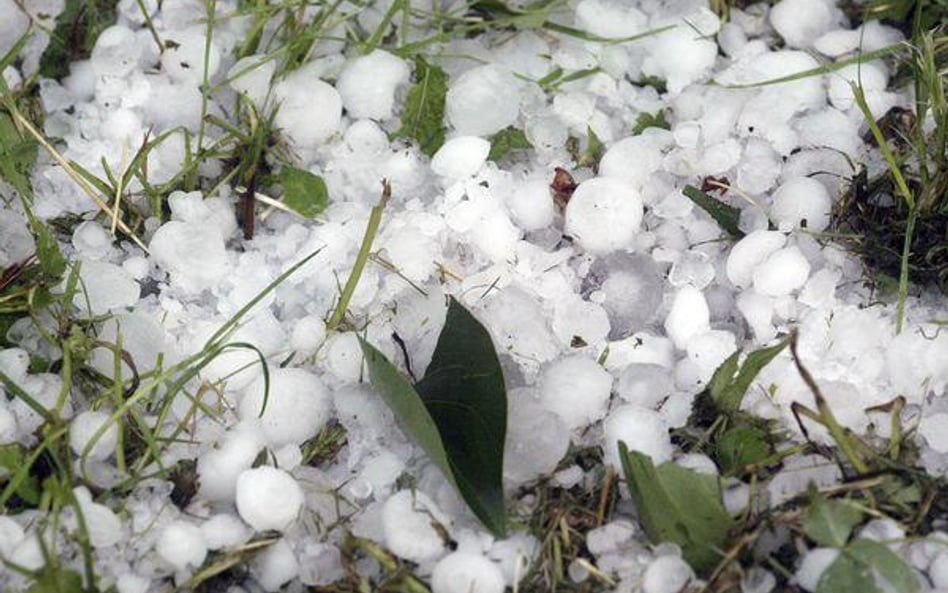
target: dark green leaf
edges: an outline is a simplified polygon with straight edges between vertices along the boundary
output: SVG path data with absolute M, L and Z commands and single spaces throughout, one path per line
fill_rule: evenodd
M 903 559 L 893 552 L 884 544 L 876 541 L 863 538 L 857 538 L 844 550 L 844 554 L 849 554 L 861 563 L 869 566 L 892 586 L 892 590 L 902 593 L 914 593 L 919 590 L 920 584 L 913 570 L 907 565 Z
M 738 239 L 743 237 L 744 233 L 739 229 L 740 209 L 728 205 L 712 197 L 694 186 L 688 185 L 682 190 L 682 193 L 710 215 L 718 224 L 727 233 L 733 238 Z
M 30 214 L 33 231 L 36 238 L 36 254 L 42 271 L 49 279 L 57 279 L 62 276 L 66 268 L 66 260 L 59 249 L 59 245 L 49 229 L 44 224 Z
M 723 474 L 733 474 L 752 464 L 759 463 L 768 458 L 771 452 L 765 433 L 756 427 L 748 426 L 737 426 L 726 431 L 716 442 L 716 458 Z
M 284 190 L 282 200 L 284 204 L 305 218 L 314 218 L 324 211 L 329 203 L 328 189 L 323 178 L 306 170 L 285 165 L 280 172 L 278 179 Z
M 394 138 L 405 137 L 414 139 L 424 154 L 431 156 L 441 147 L 445 140 L 444 117 L 448 77 L 441 68 L 429 64 L 420 54 L 415 60 L 415 82 L 409 91 L 403 112 L 401 116 L 402 127 L 394 133 Z
M 502 469 L 507 419 L 507 405 L 503 373 L 488 331 L 455 299 L 451 298 L 446 321 L 425 376 L 415 387 L 438 427 L 459 489 L 473 511 L 492 532 L 502 535 L 506 530 L 506 513 L 503 500 Z
M 489 160 L 498 161 L 512 151 L 530 149 L 532 146 L 522 130 L 511 126 L 493 135 L 490 139 L 491 148 L 488 157 Z
M 34 583 L 27 591 L 27 593 L 63 593 L 67 592 L 80 593 L 86 591 L 83 586 L 83 580 L 80 574 L 75 571 L 61 567 L 57 564 L 53 564 L 45 567 L 41 570 Z
M 853 529 L 863 520 L 863 511 L 850 502 L 843 500 L 829 499 L 816 493 L 812 499 L 803 528 L 807 536 L 822 546 L 833 547 L 843 547 L 848 541 Z
M 592 129 L 593 128 L 587 126 L 587 134 L 588 142 L 587 153 L 592 162 L 598 165 L 605 151 L 605 147 L 600 139 Z
M 414 387 L 379 351 L 366 341 L 360 340 L 372 383 L 391 409 L 405 430 L 428 454 L 454 485 L 476 516 L 494 533 L 500 535 L 506 532 L 506 512 L 504 506 L 502 482 L 502 466 L 506 427 L 507 402 L 502 371 L 487 330 L 452 297 L 444 327 L 425 377 Z
M 32 188 L 30 180 L 30 174 L 37 156 L 38 144 L 32 137 L 20 133 L 9 113 L 0 111 L 0 177 L 12 186 L 22 196 L 28 199 L 32 197 Z
M 876 584 L 871 568 L 843 552 L 823 573 L 817 582 L 816 593 L 840 593 L 845 592 L 868 593 L 882 593 Z
M 665 118 L 664 110 L 663 109 L 654 114 L 643 112 L 638 115 L 635 126 L 633 127 L 632 134 L 637 135 L 641 134 L 645 129 L 652 128 L 657 128 L 669 130 L 671 126 Z
M 754 379 L 763 367 L 776 357 L 789 343 L 787 338 L 775 345 L 750 352 L 738 371 L 738 361 L 739 353 L 733 354 L 716 370 L 709 384 L 711 395 L 714 400 L 722 410 L 729 413 L 737 411 L 740 407 L 743 398 Z
M 625 477 L 644 529 L 653 543 L 673 542 L 681 546 L 683 557 L 700 573 L 707 573 L 716 566 L 727 543 L 733 520 L 724 507 L 721 498 L 720 487 L 716 476 L 698 473 L 672 463 L 666 463 L 656 467 L 648 456 L 635 451 L 629 451 L 624 442 L 619 441 L 619 449 Z

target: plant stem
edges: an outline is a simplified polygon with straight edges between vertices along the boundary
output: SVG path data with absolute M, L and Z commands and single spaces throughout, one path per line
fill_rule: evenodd
M 387 180 L 383 180 L 383 189 L 381 197 L 377 205 L 372 208 L 360 249 L 355 262 L 335 308 L 327 324 L 327 331 L 334 331 L 342 320 L 357 286 L 370 253 L 371 247 L 380 224 L 383 211 L 391 196 L 391 185 Z

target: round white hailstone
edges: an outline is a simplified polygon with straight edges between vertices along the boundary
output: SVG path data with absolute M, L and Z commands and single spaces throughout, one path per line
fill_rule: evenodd
M 265 591 L 270 592 L 277 591 L 285 584 L 299 575 L 300 567 L 292 548 L 285 540 L 283 539 L 268 547 L 255 557 L 252 563 L 252 572 Z
M 434 155 L 431 161 L 431 168 L 434 173 L 450 180 L 461 180 L 475 175 L 485 163 L 491 147 L 490 142 L 475 136 L 462 136 L 446 141 Z
M 107 255 L 111 249 L 112 245 L 112 238 L 102 225 L 94 221 L 84 221 L 76 227 L 73 233 L 71 241 L 76 250 L 84 259 L 95 260 L 101 259 Z
M 676 593 L 685 589 L 686 585 L 695 578 L 693 570 L 682 558 L 672 555 L 664 555 L 657 558 L 650 563 L 643 576 L 642 585 L 642 593 Z
M 28 352 L 21 348 L 16 347 L 0 350 L 0 371 L 7 375 L 13 382 L 20 383 L 27 375 L 30 362 L 30 357 Z
M 0 445 L 5 445 L 13 443 L 17 440 L 18 430 L 18 426 L 14 412 L 5 405 L 0 405 Z
M 489 64 L 476 67 L 465 72 L 452 81 L 446 95 L 445 107 L 447 118 L 459 135 L 489 136 L 515 123 L 519 112 L 520 83 L 506 68 Z
M 853 107 L 855 103 L 852 85 L 854 84 L 862 87 L 867 96 L 875 92 L 880 92 L 885 90 L 888 84 L 888 72 L 885 65 L 879 62 L 869 62 L 846 66 L 828 75 L 828 85 L 827 92 L 830 103 L 838 109 L 845 111 Z
M 630 451 L 636 451 L 649 456 L 653 463 L 657 465 L 671 460 L 674 450 L 668 433 L 668 429 L 659 412 L 633 404 L 627 404 L 614 409 L 603 422 L 604 461 L 617 469 L 622 467 L 618 449 L 618 442 L 623 440 Z
M 89 260 L 82 260 L 79 273 L 83 289 L 77 292 L 73 298 L 73 304 L 84 311 L 88 310 L 95 315 L 100 315 L 129 307 L 137 303 L 141 292 L 141 287 L 123 268 L 111 263 Z
M 736 338 L 731 332 L 722 330 L 712 330 L 693 336 L 687 343 L 686 348 L 689 359 L 694 362 L 699 371 L 702 382 L 707 382 L 721 363 L 737 350 Z
M 715 476 L 719 475 L 718 469 L 714 461 L 706 455 L 699 453 L 689 453 L 680 456 L 675 461 L 676 465 L 693 471 L 697 473 Z
M 103 139 L 110 140 L 120 145 L 124 143 L 133 144 L 141 144 L 143 137 L 143 125 L 141 119 L 138 114 L 130 109 L 120 108 L 108 113 L 100 126 L 99 132 Z
M 326 339 L 326 324 L 320 316 L 316 315 L 308 315 L 296 321 L 291 332 L 290 347 L 298 352 L 305 357 L 309 356 L 316 352 Z
M 331 394 L 320 379 L 315 375 L 299 368 L 272 369 L 269 374 L 269 393 L 263 376 L 259 377 L 245 389 L 237 411 L 242 420 L 259 419 L 265 436 L 271 445 L 298 444 L 316 435 L 328 419 L 331 405 Z
M 635 237 L 639 230 L 643 216 L 643 206 L 640 194 L 632 185 L 618 178 L 598 177 L 580 183 L 574 192 L 565 210 L 565 233 L 573 237 L 582 248 L 595 253 L 605 253 L 631 247 Z
M 116 423 L 110 421 L 109 414 L 99 411 L 85 411 L 78 414 L 71 422 L 69 439 L 70 445 L 75 455 L 82 456 L 94 437 L 104 425 L 108 425 L 100 436 L 91 444 L 87 458 L 93 460 L 104 460 L 115 452 L 118 436 L 118 429 Z
M 570 442 L 569 433 L 558 415 L 544 408 L 534 400 L 531 390 L 515 390 L 508 394 L 509 407 L 507 421 L 506 444 L 504 450 L 503 474 L 506 480 L 515 484 L 520 484 L 545 474 L 552 472 L 567 452 Z
M 775 336 L 775 328 L 772 322 L 774 311 L 774 302 L 772 298 L 760 294 L 752 290 L 745 290 L 738 295 L 735 303 L 753 333 L 756 343 L 763 343 Z
M 613 381 L 612 375 L 592 359 L 582 355 L 573 355 L 559 359 L 544 368 L 539 379 L 539 398 L 545 408 L 557 414 L 563 421 L 567 428 L 571 430 L 585 426 L 601 419 L 606 414 Z
M 433 569 L 431 579 L 432 593 L 503 593 L 506 585 L 502 572 L 496 564 L 479 554 L 461 551 L 457 551 L 446 556 L 437 563 Z
M 220 513 L 212 516 L 201 524 L 200 528 L 208 549 L 213 550 L 241 545 L 250 539 L 252 532 L 237 516 L 229 513 Z
M 6 559 L 15 564 L 28 570 L 37 570 L 41 568 L 46 564 L 46 560 L 48 553 L 48 543 L 46 548 L 40 545 L 39 537 L 35 533 L 31 533 L 22 540 L 11 552 Z
M 695 35 L 695 30 L 680 24 L 673 29 L 660 34 L 650 39 L 646 44 L 648 54 L 642 65 L 643 74 L 659 77 L 666 80 L 669 93 L 677 94 L 689 85 L 704 78 L 714 65 L 718 49 L 717 43 L 704 35 L 713 35 L 715 31 L 705 32 L 701 35 Z M 690 16 L 686 22 L 691 23 Z
M 726 262 L 726 272 L 729 279 L 736 288 L 746 288 L 752 285 L 755 268 L 770 255 L 784 246 L 786 242 L 786 237 L 783 233 L 776 231 L 757 230 L 748 234 L 733 246 Z
M 738 480 L 732 478 L 722 492 L 722 503 L 729 514 L 734 515 L 741 514 L 747 507 L 750 501 L 751 490 L 750 486 Z M 773 589 L 765 589 L 769 592 Z
M 123 25 L 114 25 L 102 31 L 99 35 L 91 53 L 90 60 L 92 68 L 98 76 L 105 76 L 122 77 L 132 71 L 137 65 L 141 51 L 140 47 L 136 41 L 134 31 Z
M 270 91 L 272 77 L 276 69 L 276 60 L 268 59 L 263 55 L 252 55 L 241 58 L 228 71 L 227 78 L 232 89 L 237 92 L 243 94 L 259 108 L 263 106 Z
M 162 69 L 173 81 L 195 85 L 201 84 L 205 77 L 209 79 L 216 75 L 220 65 L 220 52 L 214 39 L 207 43 L 205 26 L 201 25 L 184 31 L 167 34 L 168 38 L 174 41 L 174 44 L 168 44 L 161 55 L 161 63 Z
M 326 140 L 338 130 L 341 121 L 342 109 L 342 100 L 337 90 L 327 83 L 317 78 L 310 67 L 303 67 L 291 73 L 273 87 L 273 96 L 279 107 L 274 120 L 275 126 L 296 145 L 306 148 L 313 148 Z
M 115 545 L 123 539 L 123 524 L 116 514 L 106 506 L 94 502 L 88 489 L 84 487 L 76 487 L 73 491 L 82 513 L 84 521 L 88 531 L 90 542 L 94 548 L 103 548 Z
M 754 290 L 763 295 L 776 297 L 785 296 L 804 285 L 809 275 L 810 265 L 807 259 L 797 246 L 791 246 L 779 250 L 773 253 L 763 262 L 754 269 L 753 282 Z
M 668 336 L 678 349 L 685 349 L 689 340 L 696 335 L 702 334 L 710 330 L 710 311 L 703 292 L 690 285 L 685 285 L 676 292 L 670 309 L 664 323 L 664 327 Z
M 178 571 L 183 571 L 199 568 L 203 563 L 207 555 L 208 550 L 201 529 L 197 526 L 187 522 L 178 520 L 171 523 L 163 528 L 156 542 L 156 551 L 160 557 Z
M 653 173 L 661 167 L 664 159 L 664 151 L 673 146 L 675 142 L 672 132 L 655 128 L 650 128 L 641 134 L 622 139 L 612 145 L 602 156 L 599 166 L 599 174 L 604 177 L 613 177 L 625 180 L 638 189 L 643 188 Z
M 234 501 L 237 479 L 242 472 L 250 467 L 264 445 L 264 438 L 258 424 L 241 423 L 227 433 L 219 445 L 206 451 L 199 456 L 196 468 L 199 480 L 201 497 L 210 501 Z
M 507 196 L 507 208 L 510 212 L 511 219 L 525 231 L 535 231 L 550 226 L 556 213 L 550 194 L 550 185 L 545 179 L 532 179 L 523 183 Z
M 245 470 L 238 477 L 236 487 L 236 507 L 242 519 L 258 532 L 270 530 L 284 531 L 295 521 L 303 505 L 304 499 L 303 490 L 290 474 L 282 470 L 268 466 L 262 466 L 257 468 Z
M 346 110 L 352 118 L 384 120 L 392 116 L 394 98 L 397 87 L 408 82 L 410 71 L 405 61 L 385 51 L 375 50 L 370 54 L 352 59 L 345 66 L 339 76 L 336 85 Z
M 807 591 L 814 592 L 821 576 L 830 565 L 836 560 L 840 553 L 840 549 L 836 548 L 815 548 L 808 551 L 803 558 L 795 574 L 796 583 L 802 588 Z
M 804 228 L 811 231 L 823 231 L 829 226 L 832 201 L 829 193 L 824 185 L 815 179 L 808 177 L 794 177 L 784 182 L 773 194 L 773 203 L 770 215 L 780 231 L 789 231 L 799 228 Z
M 151 579 L 129 572 L 120 575 L 116 580 L 115 587 L 118 593 L 146 593 L 151 585 Z
M 358 381 L 362 373 L 364 360 L 358 338 L 354 332 L 344 332 L 331 335 L 325 342 L 326 364 L 327 369 L 338 378 L 347 381 Z
M 942 551 L 937 554 L 932 561 L 928 569 L 928 575 L 933 585 L 937 588 L 948 588 L 948 551 Z
M 948 452 L 948 431 L 945 430 L 946 422 L 948 422 L 948 414 L 944 413 L 937 413 L 922 416 L 918 429 L 919 433 L 925 440 L 929 447 L 940 453 Z
M 626 366 L 620 374 L 616 390 L 618 397 L 628 403 L 654 409 L 675 391 L 674 382 L 671 370 L 661 365 L 653 364 L 634 363 Z
M 556 302 L 554 306 L 554 313 L 551 325 L 554 333 L 564 345 L 573 345 L 577 338 L 589 345 L 596 345 L 605 340 L 610 330 L 610 325 L 607 311 L 600 305 L 572 295 L 567 298 Z
M 621 3 L 598 0 L 584 0 L 576 6 L 575 15 L 577 26 L 582 30 L 598 36 L 612 39 L 631 37 L 645 31 L 648 21 L 647 17 L 638 8 L 628 7 Z
M 8 558 L 13 552 L 25 539 L 25 531 L 16 521 L 6 516 L 0 516 L 0 558 Z
M 216 285 L 228 272 L 228 258 L 225 248 L 224 239 L 217 227 L 203 223 L 189 223 L 178 221 L 169 221 L 160 227 L 153 236 L 149 248 L 154 261 L 170 274 L 172 283 L 189 292 L 198 292 Z
M 432 524 L 436 522 L 446 527 L 450 526 L 449 520 L 428 496 L 419 491 L 402 490 L 389 497 L 382 508 L 382 523 L 385 545 L 393 554 L 416 563 L 420 563 L 436 559 L 446 550 L 444 541 L 438 530 Z
M 781 0 L 770 10 L 770 20 L 773 27 L 784 40 L 789 48 L 808 48 L 823 34 L 833 29 L 838 20 L 836 12 L 831 4 L 823 0 Z
M 858 30 L 836 29 L 828 32 L 822 35 L 814 41 L 813 46 L 816 50 L 826 56 L 833 57 L 838 57 L 850 52 L 856 51 L 860 45 L 861 34 Z

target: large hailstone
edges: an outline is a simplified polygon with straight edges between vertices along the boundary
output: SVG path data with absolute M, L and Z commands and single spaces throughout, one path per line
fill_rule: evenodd
M 188 292 L 196 293 L 216 285 L 226 274 L 228 260 L 223 237 L 218 227 L 204 223 L 179 221 L 173 220 L 162 225 L 155 233 L 149 246 L 150 252 L 156 263 L 170 274 L 172 284 L 177 286 Z
M 594 360 L 581 355 L 574 355 L 560 359 L 544 369 L 539 380 L 539 396 L 544 407 L 558 415 L 569 429 L 575 429 L 600 420 L 606 414 L 613 381 L 613 377 Z
M 391 117 L 397 87 L 408 82 L 409 76 L 409 69 L 405 61 L 385 51 L 375 50 L 370 54 L 352 59 L 348 62 L 339 76 L 336 86 L 348 113 L 352 118 L 383 120 Z
M 288 75 L 274 86 L 273 95 L 279 107 L 274 119 L 275 126 L 296 144 L 305 148 L 313 148 L 326 140 L 340 128 L 343 102 L 339 92 L 332 86 L 318 78 L 311 67 L 305 66 Z
M 791 231 L 797 228 L 804 228 L 808 230 L 819 232 L 824 230 L 829 226 L 832 203 L 831 195 L 822 183 L 809 177 L 802 176 L 788 179 L 774 192 L 772 199 L 773 203 L 770 215 L 780 231 Z
M 402 490 L 389 497 L 382 508 L 382 525 L 386 547 L 393 553 L 402 558 L 419 563 L 435 559 L 446 551 L 445 542 L 435 525 L 450 526 L 449 520 L 428 496 L 419 491 Z
M 237 478 L 236 491 L 236 507 L 241 518 L 258 532 L 270 530 L 284 531 L 294 522 L 303 506 L 304 496 L 302 488 L 290 474 L 282 470 L 268 466 L 263 466 L 246 470 Z
M 520 82 L 505 68 L 489 64 L 476 67 L 464 73 L 452 82 L 447 92 L 445 105 L 447 118 L 459 135 L 487 136 L 500 131 L 514 123 L 519 113 Z
M 315 375 L 299 368 L 271 369 L 268 384 L 261 375 L 246 389 L 239 405 L 239 414 L 242 420 L 248 421 L 254 418 L 259 418 L 265 436 L 271 445 L 299 444 L 317 434 L 329 417 L 331 394 L 320 379 Z
M 640 194 L 632 185 L 617 178 L 598 177 L 580 183 L 570 199 L 565 212 L 565 233 L 574 238 L 579 245 L 590 252 L 603 253 L 627 248 L 631 246 L 635 236 L 639 231 L 643 216 L 643 206 Z

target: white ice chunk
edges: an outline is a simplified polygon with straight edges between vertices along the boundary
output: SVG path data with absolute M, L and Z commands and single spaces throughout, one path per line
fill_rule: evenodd
M 72 239 L 72 243 L 76 250 L 84 259 L 95 260 L 103 259 L 107 255 L 111 249 L 113 239 L 102 225 L 94 221 L 84 221 L 77 226 L 73 232 Z
M 269 466 L 263 466 L 246 470 L 239 475 L 236 485 L 236 507 L 242 519 L 258 532 L 270 530 L 285 531 L 296 519 L 303 505 L 304 499 L 303 490 L 294 478 L 288 472 Z
M 134 32 L 126 26 L 117 24 L 107 28 L 99 34 L 90 56 L 91 67 L 98 76 L 108 76 L 121 77 L 126 75 L 136 67 L 141 53 L 140 47 L 136 41 Z
M 170 274 L 172 283 L 187 292 L 198 292 L 214 286 L 226 275 L 228 259 L 224 244 L 224 239 L 218 228 L 207 224 L 170 221 L 160 227 L 155 233 L 150 244 L 151 254 L 156 262 Z
M 813 548 L 805 554 L 794 576 L 797 584 L 806 591 L 815 592 L 821 577 L 825 571 L 836 560 L 840 553 L 840 548 Z
M 635 237 L 639 230 L 643 216 L 643 206 L 640 194 L 632 185 L 618 178 L 598 177 L 580 183 L 574 192 L 566 208 L 564 231 L 575 239 L 579 245 L 591 252 L 603 253 L 626 248 L 632 245 Z
M 446 543 L 434 525 L 439 524 L 444 527 L 450 527 L 449 520 L 428 496 L 419 491 L 402 490 L 389 497 L 382 510 L 382 522 L 385 544 L 393 554 L 413 562 L 424 562 L 436 559 L 446 551 Z
M 726 272 L 729 279 L 736 288 L 747 288 L 753 283 L 754 269 L 771 254 L 784 246 L 786 242 L 786 236 L 782 233 L 775 231 L 756 230 L 748 234 L 732 247 L 726 263 Z
M 340 73 L 336 86 L 349 115 L 354 118 L 364 118 L 383 120 L 392 116 L 395 92 L 398 87 L 408 82 L 410 71 L 405 61 L 383 50 L 375 50 L 369 54 L 351 59 Z
M 548 181 L 541 179 L 533 179 L 524 182 L 508 195 L 506 203 L 513 221 L 525 231 L 532 231 L 544 228 L 551 224 L 555 216 L 554 202 L 551 195 Z
M 209 44 L 206 35 L 206 29 L 204 25 L 192 27 L 183 31 L 166 33 L 166 38 L 174 43 L 166 44 L 160 58 L 162 69 L 175 82 L 192 86 L 200 86 L 206 78 L 209 79 L 215 76 L 220 66 L 221 54 L 215 39 L 211 38 Z
M 243 421 L 259 418 L 264 434 L 270 445 L 299 444 L 317 434 L 329 418 L 332 396 L 318 376 L 299 368 L 270 369 L 269 378 L 269 392 L 263 376 L 258 377 L 245 391 L 239 405 L 239 415 Z
M 777 33 L 782 36 L 788 47 L 799 48 L 808 48 L 822 35 L 837 25 L 841 15 L 835 8 L 834 4 L 825 0 L 781 0 L 770 10 L 770 21 Z
M 81 290 L 77 292 L 73 298 L 73 304 L 81 310 L 88 311 L 94 315 L 99 315 L 133 306 L 138 302 L 141 290 L 140 285 L 122 268 L 112 263 L 90 260 L 82 260 L 79 275 L 81 282 Z
M 81 510 L 90 542 L 94 548 L 104 548 L 112 546 L 122 541 L 124 535 L 123 524 L 117 515 L 109 508 L 104 505 L 93 502 L 91 495 L 87 488 L 83 486 L 75 487 L 73 492 Z
M 632 184 L 636 188 L 641 190 L 648 182 L 652 174 L 662 166 L 665 151 L 672 147 L 675 141 L 672 133 L 667 131 L 654 128 L 650 128 L 641 134 L 620 140 L 608 148 L 601 158 L 599 166 L 599 174 L 604 177 L 612 177 L 624 180 Z
M 561 418 L 568 429 L 572 430 L 600 420 L 606 413 L 613 380 L 612 376 L 593 359 L 580 355 L 572 355 L 560 359 L 544 368 L 539 379 L 539 394 L 542 404 Z
M 845 111 L 853 107 L 855 103 L 852 85 L 854 84 L 862 87 L 867 96 L 875 92 L 880 92 L 886 89 L 888 82 L 888 72 L 884 64 L 875 61 L 845 66 L 827 75 L 828 81 L 828 97 L 832 105 L 838 109 Z
M 431 162 L 431 170 L 438 175 L 453 180 L 460 180 L 471 176 L 477 173 L 486 161 L 491 147 L 490 142 L 475 136 L 460 136 L 447 141 L 434 155 Z
M 825 230 L 829 226 L 832 203 L 829 193 L 823 184 L 810 177 L 801 176 L 786 180 L 774 193 L 772 200 L 771 217 L 780 231 L 789 231 L 801 228 L 818 232 Z
M 805 255 L 795 246 L 790 246 L 774 252 L 755 268 L 753 275 L 753 284 L 755 291 L 768 296 L 778 297 L 786 295 L 803 286 L 809 277 L 810 265 Z
M 285 539 L 281 539 L 255 556 L 251 564 L 251 571 L 265 591 L 270 592 L 278 591 L 285 584 L 299 575 L 300 567 L 293 549 Z
M 603 423 L 603 437 L 604 461 L 616 468 L 622 468 L 618 448 L 618 441 L 624 441 L 630 451 L 635 451 L 648 455 L 653 463 L 657 465 L 671 460 L 674 449 L 668 434 L 668 427 L 659 413 L 651 409 L 633 404 L 625 404 L 611 411 Z
M 578 28 L 598 36 L 608 38 L 625 38 L 634 36 L 645 31 L 648 23 L 646 15 L 639 9 L 621 2 L 609 0 L 584 0 L 576 5 L 575 17 Z
M 228 71 L 227 76 L 231 88 L 237 92 L 243 94 L 259 108 L 263 107 L 271 88 L 271 80 L 276 69 L 276 60 L 268 59 L 263 55 L 251 55 L 240 59 Z
M 203 536 L 209 550 L 216 550 L 228 547 L 235 547 L 246 542 L 252 535 L 251 530 L 236 515 L 229 513 L 221 513 L 212 516 L 200 525 Z
M 570 442 L 569 432 L 558 415 L 544 408 L 534 399 L 532 389 L 519 389 L 508 392 L 508 411 L 506 441 L 503 469 L 505 479 L 515 484 L 519 484 L 551 472 L 566 453 Z
M 460 135 L 486 136 L 498 132 L 514 123 L 519 113 L 520 82 L 506 69 L 495 65 L 488 64 L 472 68 L 451 82 L 446 98 L 445 106 L 447 119 Z
M 178 571 L 185 571 L 198 568 L 203 564 L 207 554 L 207 547 L 199 527 L 185 521 L 177 520 L 165 526 L 158 537 L 155 549 L 159 556 Z
M 226 433 L 220 443 L 206 451 L 198 458 L 197 465 L 201 497 L 211 501 L 234 501 L 237 478 L 245 470 L 249 468 L 264 446 L 263 436 L 257 424 L 241 423 Z
M 431 578 L 432 593 L 502 593 L 505 589 L 505 583 L 503 575 L 497 564 L 489 560 L 480 554 L 462 551 L 456 551 L 442 558 L 434 567 Z
M 342 107 L 342 98 L 336 89 L 316 76 L 313 70 L 319 64 L 310 64 L 291 73 L 275 85 L 273 92 L 274 97 L 280 106 L 274 119 L 275 126 L 294 143 L 304 148 L 313 148 L 325 141 L 338 130 L 341 121 Z
M 671 307 L 664 323 L 667 334 L 679 349 L 684 349 L 691 338 L 708 331 L 710 327 L 710 311 L 703 292 L 694 287 L 689 285 L 683 287 L 676 292 Z
M 80 412 L 72 421 L 70 428 L 69 442 L 74 453 L 78 456 L 84 455 L 87 447 L 89 448 L 87 458 L 93 460 L 104 460 L 115 452 L 118 436 L 118 429 L 115 422 L 111 422 L 107 413 L 100 411 L 90 411 Z
M 682 558 L 676 555 L 663 555 L 650 562 L 642 578 L 642 593 L 677 593 L 685 589 L 695 577 L 693 570 Z

